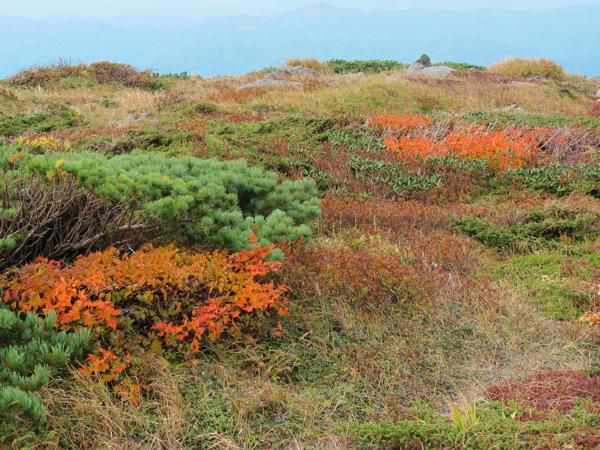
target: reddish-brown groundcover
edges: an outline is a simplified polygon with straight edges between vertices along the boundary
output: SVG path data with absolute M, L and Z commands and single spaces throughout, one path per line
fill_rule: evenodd
M 545 411 L 554 410 L 563 413 L 569 412 L 578 401 L 585 399 L 597 403 L 600 408 L 600 376 L 587 376 L 575 371 L 543 371 L 521 381 L 512 380 L 491 388 L 487 392 L 488 397 L 493 400 L 507 401 L 511 400 L 522 406 L 535 408 L 539 411 Z M 534 417 L 524 419 L 536 419 Z

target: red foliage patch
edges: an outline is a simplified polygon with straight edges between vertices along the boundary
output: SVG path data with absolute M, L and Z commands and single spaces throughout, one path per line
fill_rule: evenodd
M 539 411 L 547 411 L 552 410 L 564 413 L 569 412 L 579 400 L 586 399 L 600 404 L 600 376 L 590 377 L 575 371 L 545 371 L 521 381 L 512 380 L 491 388 L 487 392 L 487 396 L 492 400 L 507 401 L 511 400 L 522 406 L 535 408 Z M 536 419 L 534 417 L 524 419 Z
M 414 268 L 401 262 L 400 258 L 386 255 L 372 254 L 362 250 L 354 252 L 344 249 L 322 248 L 315 247 L 305 248 L 295 246 L 285 251 L 288 260 L 284 270 L 284 278 L 290 285 L 291 291 L 300 297 L 304 295 L 326 296 L 332 298 L 344 298 L 351 301 L 358 301 L 360 306 L 373 307 L 384 306 L 390 302 L 413 300 L 422 297 L 435 288 L 433 281 L 425 282 L 418 278 Z
M 466 214 L 472 215 L 477 212 L 482 215 L 486 212 L 475 206 L 463 204 L 456 204 L 445 206 L 429 204 L 415 200 L 390 200 L 380 199 L 376 201 L 355 199 L 337 196 L 330 196 L 323 199 L 321 203 L 323 215 L 323 221 L 326 226 L 358 226 L 364 229 L 374 229 L 397 232 L 404 232 L 417 229 L 426 232 L 438 229 L 450 230 L 451 226 L 451 217 L 456 215 L 460 216 Z

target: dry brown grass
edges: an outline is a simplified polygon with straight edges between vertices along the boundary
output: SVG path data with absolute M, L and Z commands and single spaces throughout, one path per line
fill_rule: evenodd
M 331 70 L 328 64 L 322 62 L 315 58 L 292 58 L 285 61 L 285 65 L 291 67 L 295 66 L 299 66 L 309 68 L 317 71 L 323 73 L 331 73 Z
M 50 388 L 46 400 L 49 412 L 49 423 L 55 431 L 56 440 L 45 443 L 45 448 L 64 448 L 65 444 L 70 448 L 103 449 L 150 449 L 173 450 L 183 448 L 181 441 L 185 420 L 184 403 L 178 388 L 178 381 L 166 362 L 160 358 L 148 361 L 144 372 L 144 382 L 148 387 L 148 395 L 144 397 L 139 409 L 116 399 L 110 389 L 91 378 L 85 378 L 75 373 L 74 378 L 67 386 L 57 386 Z
M 249 102 L 249 106 L 259 103 L 268 105 L 275 110 L 290 110 L 308 114 L 331 115 L 366 115 L 372 112 L 402 113 L 408 111 L 450 111 L 457 114 L 480 111 L 495 111 L 503 109 L 509 105 L 516 104 L 528 112 L 544 115 L 553 114 L 575 115 L 588 113 L 589 105 L 583 102 L 574 101 L 540 83 L 528 83 L 508 84 L 504 80 L 499 82 L 466 78 L 458 78 L 454 80 L 436 80 L 410 79 L 399 73 L 391 76 L 376 74 L 353 79 L 348 79 L 342 76 L 330 76 L 328 80 L 329 84 L 312 91 L 278 92 L 274 91 L 266 93 L 258 99 Z
M 538 77 L 560 81 L 566 79 L 566 72 L 562 66 L 554 62 L 547 59 L 509 58 L 492 65 L 489 69 L 492 73 L 496 73 L 505 75 L 523 77 L 523 78 Z

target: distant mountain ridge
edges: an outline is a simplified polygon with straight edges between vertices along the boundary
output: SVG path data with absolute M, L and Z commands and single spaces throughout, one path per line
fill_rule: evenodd
M 142 68 L 152 68 L 160 72 L 189 72 L 209 76 L 223 74 L 237 74 L 279 64 L 288 57 L 309 56 L 325 59 L 335 58 L 358 59 L 392 59 L 408 62 L 426 51 L 435 61 L 452 60 L 487 65 L 504 57 L 513 56 L 548 57 L 561 63 L 571 72 L 593 75 L 600 75 L 600 5 L 530 11 L 491 10 L 443 11 L 398 10 L 365 12 L 319 4 L 274 17 L 241 16 L 208 20 L 179 19 L 117 20 L 112 24 L 80 20 L 35 20 L 0 16 L 0 77 L 5 77 L 31 65 L 51 63 L 61 58 L 76 62 L 88 62 L 106 59 L 130 63 Z

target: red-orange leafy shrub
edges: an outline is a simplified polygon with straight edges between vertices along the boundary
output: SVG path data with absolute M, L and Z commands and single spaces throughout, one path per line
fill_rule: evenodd
M 486 160 L 492 168 L 499 170 L 515 169 L 531 165 L 539 155 L 546 130 L 537 129 L 529 130 L 514 129 L 502 131 L 490 130 L 480 127 L 475 127 L 465 131 L 453 131 L 437 142 L 425 136 L 410 137 L 389 135 L 385 139 L 386 147 L 402 160 L 425 159 L 433 157 L 442 157 L 455 156 L 461 158 Z
M 515 169 L 530 165 L 539 159 L 543 147 L 554 137 L 555 145 L 561 145 L 550 128 L 513 128 L 502 130 L 495 130 L 484 127 L 450 122 L 442 123 L 437 126 L 429 116 L 408 113 L 397 117 L 389 114 L 371 116 L 369 125 L 383 131 L 386 147 L 399 159 L 403 161 L 422 160 L 434 157 L 446 157 L 450 156 L 468 159 L 486 160 L 493 169 L 500 170 Z
M 17 310 L 25 312 L 40 312 L 57 311 L 59 325 L 66 329 L 86 326 L 95 330 L 102 345 L 118 354 L 127 351 L 138 353 L 161 337 L 168 346 L 176 345 L 194 353 L 199 351 L 202 341 L 206 339 L 213 341 L 225 333 L 238 336 L 241 332 L 238 323 L 243 316 L 260 311 L 274 311 L 283 315 L 286 311 L 285 286 L 279 286 L 266 278 L 280 269 L 280 263 L 264 260 L 273 251 L 272 246 L 230 255 L 222 251 L 193 253 L 180 251 L 173 246 L 157 248 L 146 247 L 131 255 L 122 255 L 113 249 L 78 258 L 72 265 L 66 266 L 59 262 L 42 259 L 18 269 L 13 269 L 0 277 L 0 287 L 3 291 L 3 301 Z

